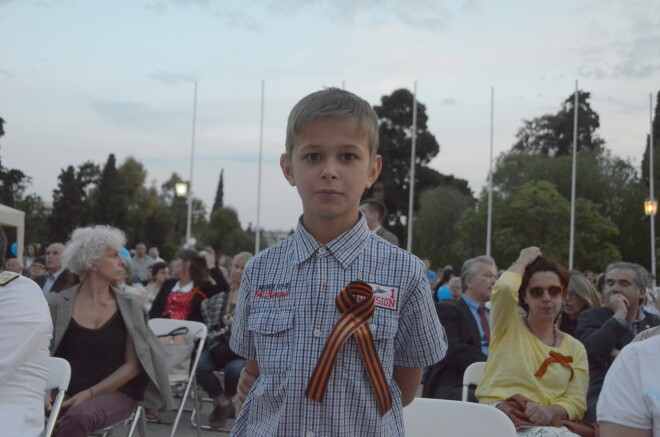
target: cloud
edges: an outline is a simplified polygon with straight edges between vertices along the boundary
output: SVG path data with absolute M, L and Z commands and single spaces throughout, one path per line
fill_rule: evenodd
M 4 76 L 10 78 L 14 77 L 10 70 L 0 69 L 0 76 Z M 1 3 L 2 0 L 0 0 Z
M 195 79 L 189 75 L 173 73 L 165 71 L 160 71 L 148 74 L 148 77 L 159 82 L 169 85 L 175 85 L 181 83 L 194 83 Z
M 140 129 L 151 128 L 162 128 L 163 124 L 168 124 L 185 118 L 189 118 L 190 114 L 186 111 L 173 110 L 167 111 L 153 109 L 141 103 L 125 101 L 107 101 L 97 100 L 92 102 L 92 108 L 102 117 L 109 120 L 122 128 Z
M 448 106 L 452 107 L 456 106 L 456 102 L 455 99 L 451 98 L 446 98 L 442 100 L 441 103 L 444 106 Z
M 261 24 L 256 20 L 252 14 L 234 7 L 225 7 L 217 11 L 213 14 L 223 21 L 227 26 L 235 28 L 242 28 L 250 30 L 256 30 L 261 28 Z

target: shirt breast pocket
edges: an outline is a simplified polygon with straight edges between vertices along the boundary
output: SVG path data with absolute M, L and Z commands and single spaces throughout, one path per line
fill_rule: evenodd
M 387 316 L 378 316 L 378 311 L 372 320 L 370 327 L 380 357 L 384 368 L 385 364 L 387 360 L 391 363 L 394 356 L 394 344 L 398 329 L 398 317 Z
M 259 369 L 261 374 L 266 375 L 280 373 L 286 370 L 289 364 L 291 344 L 293 336 L 294 316 L 294 311 L 277 312 L 269 311 L 251 313 L 248 318 L 248 330 L 251 331 L 254 341 Z

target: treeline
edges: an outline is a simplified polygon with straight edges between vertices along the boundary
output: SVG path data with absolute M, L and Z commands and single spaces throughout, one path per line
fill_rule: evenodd
M 515 260 L 520 248 L 537 245 L 549 256 L 568 265 L 574 105 L 574 95 L 565 100 L 557 113 L 544 115 L 524 122 L 517 134 L 517 140 L 510 150 L 500 155 L 494 167 L 493 223 L 491 253 L 502 268 Z M 578 142 L 574 258 L 574 267 L 581 270 L 590 269 L 601 271 L 611 262 L 622 260 L 640 263 L 648 268 L 651 262 L 650 225 L 642 204 L 649 196 L 649 141 L 648 134 L 641 169 L 635 168 L 630 161 L 613 155 L 598 134 L 599 117 L 589 104 L 590 93 L 580 91 L 578 102 Z M 485 187 L 477 200 L 451 187 L 439 187 L 421 194 L 415 225 L 414 250 L 418 255 L 430 257 L 435 266 L 450 264 L 459 267 L 464 259 L 484 253 L 486 248 L 488 197 Z M 658 194 L 658 155 L 660 151 L 660 92 L 658 94 L 653 125 L 654 151 L 654 192 Z
M 159 187 L 146 185 L 147 170 L 131 156 L 118 167 L 113 154 L 103 166 L 90 162 L 62 169 L 53 196 L 53 208 L 49 214 L 38 195 L 24 195 L 31 179 L 19 170 L 0 167 L 0 203 L 26 211 L 26 242 L 64 241 L 75 227 L 93 223 L 109 224 L 124 229 L 131 245 L 139 241 L 159 247 L 163 256 L 170 257 L 184 240 L 187 209 L 186 199 L 175 196 L 175 185 L 183 180 L 175 173 Z M 572 93 L 555 112 L 524 121 L 510 150 L 499 156 L 494 167 L 492 254 L 502 268 L 513 261 L 521 247 L 538 245 L 550 256 L 568 264 L 574 101 Z M 601 270 L 610 262 L 622 259 L 650 266 L 649 224 L 643 213 L 643 202 L 648 196 L 648 136 L 641 169 L 635 168 L 629 160 L 613 155 L 599 135 L 599 115 L 591 106 L 589 92 L 578 92 L 578 144 L 574 266 L 579 269 Z M 439 173 L 427 165 L 440 151 L 440 144 L 429 130 L 426 106 L 418 101 L 416 134 L 414 254 L 431 259 L 434 266 L 450 264 L 457 268 L 467 258 L 485 253 L 488 200 L 486 188 L 476 198 L 465 180 Z M 379 118 L 380 153 L 385 164 L 379 180 L 363 197 L 374 197 L 386 203 L 388 215 L 385 223 L 403 242 L 407 241 L 407 223 L 413 105 L 413 96 L 409 90 L 400 89 L 383 97 L 374 108 Z M 209 215 L 202 200 L 193 199 L 192 234 L 200 244 L 210 244 L 224 254 L 254 249 L 254 230 L 242 228 L 235 210 L 223 205 L 223 181 L 221 173 L 215 200 Z M 654 174 L 660 178 L 657 157 L 660 153 L 660 92 L 654 118 Z M 4 132 L 0 118 L 0 136 Z
M 107 224 L 123 230 L 127 234 L 129 248 L 143 241 L 148 247 L 157 246 L 165 259 L 170 259 L 185 240 L 187 213 L 187 198 L 176 196 L 175 185 L 183 180 L 176 172 L 159 187 L 146 185 L 147 171 L 140 162 L 130 156 L 118 167 L 114 155 L 110 154 L 104 166 L 88 161 L 77 166 L 71 165 L 61 171 L 53 197 L 52 209 L 47 209 L 43 200 L 35 194 L 23 195 L 30 179 L 18 170 L 0 169 L 3 178 L 11 177 L 13 171 L 13 188 L 2 199 L 3 204 L 22 210 L 26 213 L 26 230 L 25 241 L 42 243 L 56 241 L 65 242 L 75 228 L 92 224 Z M 216 198 L 210 217 L 202 200 L 193 197 L 191 229 L 199 244 L 210 245 L 222 253 L 233 254 L 246 250 L 253 251 L 255 234 L 251 228 L 243 229 L 235 210 L 222 204 L 223 179 L 221 173 Z

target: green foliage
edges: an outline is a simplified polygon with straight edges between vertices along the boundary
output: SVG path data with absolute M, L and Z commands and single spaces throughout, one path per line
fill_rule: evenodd
M 597 211 L 612 222 L 620 232 L 612 236 L 612 243 L 618 247 L 624 260 L 647 265 L 648 259 L 648 251 L 640 251 L 648 238 L 639 229 L 642 212 L 643 189 L 637 172 L 630 162 L 612 155 L 610 151 L 604 148 L 597 151 L 582 151 L 577 155 L 576 172 L 576 197 L 589 200 Z M 514 150 L 499 156 L 494 174 L 494 186 L 506 197 L 529 181 L 550 181 L 566 200 L 570 202 L 571 188 L 572 156 L 551 157 L 543 155 L 529 155 Z
M 223 200 L 224 196 L 224 169 L 222 169 L 220 174 L 214 202 L 212 209 L 212 212 L 215 211 L 224 206 Z
M 421 258 L 430 258 L 432 265 L 443 265 L 447 264 L 462 265 L 463 259 L 455 256 L 452 249 L 452 244 L 456 241 L 455 226 L 465 211 L 474 207 L 475 201 L 471 194 L 467 194 L 454 187 L 448 185 L 434 188 L 426 191 L 420 195 L 419 210 L 415 217 L 413 247 L 413 252 Z
M 570 155 L 572 151 L 575 109 L 574 94 L 571 94 L 563 103 L 562 108 L 555 114 L 548 114 L 529 120 L 524 120 L 524 126 L 520 128 L 516 136 L 518 140 L 513 146 L 513 150 L 521 151 L 530 154 L 536 154 L 548 156 L 555 156 Z M 577 150 L 598 150 L 605 142 L 595 133 L 600 126 L 598 114 L 592 109 L 589 103 L 590 93 L 578 91 L 578 137 Z
M 48 213 L 41 197 L 35 194 L 30 194 L 19 200 L 16 204 L 16 209 L 25 212 L 25 232 L 24 239 L 26 243 L 39 243 L 48 241 L 49 236 Z
M 27 187 L 32 180 L 20 170 L 16 169 L 10 169 L 3 167 L 0 160 L 0 203 L 10 207 L 16 207 L 17 201 L 21 199 Z
M 505 199 L 500 195 L 494 196 L 493 219 L 492 254 L 499 266 L 505 266 L 514 261 L 522 248 L 534 245 L 540 247 L 546 255 L 567 265 L 568 259 L 570 216 L 570 202 L 560 194 L 551 182 L 543 181 L 525 183 Z M 598 212 L 593 203 L 579 198 L 576 202 L 576 224 L 574 261 L 576 268 L 603 270 L 608 263 L 620 259 L 621 254 L 610 241 L 617 233 L 616 226 Z M 464 247 L 455 246 L 454 250 L 462 255 L 463 259 L 485 253 L 485 228 L 487 208 L 487 196 L 483 194 L 477 211 L 467 210 L 456 227 L 458 239 Z M 474 237 L 480 235 L 481 243 Z
M 230 207 L 222 207 L 212 212 L 209 224 L 204 235 L 204 244 L 210 245 L 215 249 L 217 253 L 226 254 L 232 256 L 242 251 L 253 251 L 255 246 L 254 233 L 242 230 L 236 211 Z
M 63 169 L 58 177 L 58 186 L 53 192 L 53 208 L 50 220 L 52 241 L 66 242 L 72 231 L 78 227 L 91 224 L 92 214 L 91 206 L 88 200 L 90 189 L 97 181 L 100 174 L 98 166 L 89 161 L 79 166 L 77 170 L 72 166 Z
M 660 183 L 658 183 L 658 179 L 660 179 L 660 159 L 657 154 L 660 154 L 660 92 L 658 92 L 656 99 L 656 103 L 652 125 L 653 133 L 654 151 L 654 165 L 653 169 L 654 183 L 654 195 L 656 198 L 660 197 L 660 194 L 657 194 L 660 187 Z M 649 187 L 650 170 L 649 165 L 649 147 L 650 137 L 647 133 L 646 140 L 646 144 L 641 166 L 642 174 L 642 178 L 645 185 Z
M 376 198 L 384 202 L 389 213 L 384 221 L 385 225 L 398 236 L 400 241 L 406 241 L 407 230 L 405 225 L 409 207 L 410 167 L 412 139 L 413 105 L 413 94 L 405 89 L 398 89 L 390 95 L 381 97 L 381 105 L 373 106 L 379 118 L 379 133 L 380 143 L 379 152 L 383 160 L 383 167 L 379 179 L 370 190 L 365 191 L 363 198 Z M 415 161 L 415 195 L 413 204 L 417 207 L 420 194 L 427 189 L 442 185 L 449 185 L 471 194 L 466 181 L 443 175 L 427 166 L 431 159 L 439 153 L 440 147 L 434 135 L 428 131 L 427 123 L 428 117 L 425 104 L 417 102 L 416 156 Z

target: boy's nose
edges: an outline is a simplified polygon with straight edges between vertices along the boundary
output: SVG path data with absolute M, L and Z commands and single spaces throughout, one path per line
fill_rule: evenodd
M 321 176 L 325 179 L 333 179 L 337 178 L 336 164 L 334 163 L 330 160 L 329 160 L 325 162 Z

